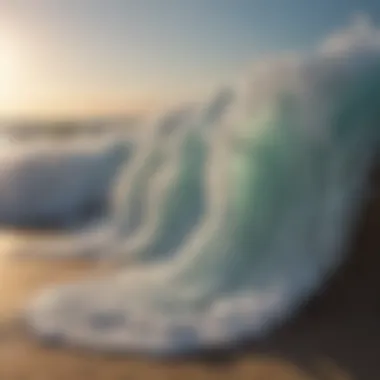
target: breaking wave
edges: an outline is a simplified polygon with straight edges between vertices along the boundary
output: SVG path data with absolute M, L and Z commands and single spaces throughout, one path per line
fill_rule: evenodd
M 26 307 L 26 318 L 33 331 L 43 339 L 55 339 L 65 344 L 105 350 L 139 352 L 153 354 L 179 354 L 207 347 L 224 346 L 247 338 L 260 336 L 295 311 L 300 303 L 316 291 L 327 275 L 342 262 L 351 226 L 366 195 L 367 176 L 376 154 L 380 138 L 380 32 L 368 24 L 357 24 L 333 36 L 309 55 L 285 55 L 258 63 L 248 79 L 231 88 L 225 88 L 205 107 L 183 107 L 158 118 L 142 136 L 133 159 L 124 168 L 114 189 L 112 218 L 106 224 L 89 231 L 24 245 L 29 255 L 80 256 L 117 260 L 123 268 L 112 276 L 57 287 L 45 291 Z

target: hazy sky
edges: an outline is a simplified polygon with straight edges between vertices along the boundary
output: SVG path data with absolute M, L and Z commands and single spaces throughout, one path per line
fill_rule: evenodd
M 346 24 L 352 15 L 358 12 L 366 12 L 376 23 L 380 16 L 380 1 L 376 0 L 11 0 L 0 0 L 0 115 L 16 114 L 43 116 L 63 116 L 135 111 L 183 99 L 191 99 L 207 93 L 233 78 L 253 60 L 265 52 L 294 49 L 307 49 L 334 30 Z

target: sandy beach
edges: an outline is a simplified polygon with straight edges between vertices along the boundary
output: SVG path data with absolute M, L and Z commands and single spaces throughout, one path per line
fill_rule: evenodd
M 356 235 L 353 239 L 350 258 L 340 272 L 335 275 L 323 292 L 312 300 L 295 318 L 263 341 L 237 351 L 180 361 L 164 362 L 126 357 L 107 357 L 89 352 L 42 347 L 22 330 L 14 319 L 22 306 L 36 292 L 45 286 L 100 273 L 106 270 L 90 263 L 73 261 L 65 262 L 19 261 L 10 256 L 5 245 L 1 248 L 0 273 L 0 380 L 9 380 L 112 379 L 118 380 L 154 378 L 159 379 L 215 379 L 286 380 L 373 380 L 380 379 L 380 302 L 379 298 L 380 278 L 378 274 L 380 245 L 379 231 L 380 223 L 380 192 L 376 191 L 359 224 Z

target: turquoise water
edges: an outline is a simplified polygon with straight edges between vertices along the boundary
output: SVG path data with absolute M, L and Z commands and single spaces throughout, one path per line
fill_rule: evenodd
M 93 247 L 99 257 L 135 261 L 138 265 L 126 265 L 111 277 L 46 290 L 27 307 L 27 319 L 36 334 L 45 339 L 56 339 L 65 344 L 105 350 L 159 354 L 179 354 L 207 347 L 224 346 L 247 338 L 260 336 L 295 312 L 300 304 L 318 289 L 328 274 L 342 262 L 351 227 L 366 195 L 366 180 L 380 143 L 380 54 L 379 31 L 369 26 L 365 29 L 349 28 L 340 35 L 339 44 L 319 49 L 309 55 L 269 61 L 267 72 L 231 90 L 228 97 L 219 95 L 223 101 L 220 107 L 203 108 L 192 114 L 191 122 L 180 124 L 176 131 L 147 146 L 134 170 L 120 180 L 113 218 L 108 225 L 116 227 L 110 240 L 103 239 L 101 249 Z M 70 248 L 80 249 L 73 243 Z

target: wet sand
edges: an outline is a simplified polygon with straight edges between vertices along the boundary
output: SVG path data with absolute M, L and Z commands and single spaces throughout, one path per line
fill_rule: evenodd
M 89 379 L 93 380 L 162 379 L 200 379 L 301 380 L 380 380 L 380 180 L 380 171 L 375 175 L 377 191 L 363 214 L 352 242 L 350 256 L 343 268 L 334 276 L 322 292 L 307 304 L 297 317 L 279 329 L 264 341 L 231 352 L 214 354 L 182 361 L 162 362 L 126 357 L 114 357 L 80 351 L 71 351 L 63 349 L 42 347 L 23 332 L 13 320 L 22 306 L 34 293 L 47 285 L 54 284 L 104 272 L 110 269 L 98 268 L 94 264 L 83 262 L 45 262 L 29 261 L 21 262 L 8 255 L 6 244 L 0 247 L 0 380 L 72 380 Z

